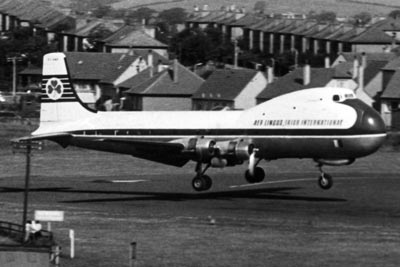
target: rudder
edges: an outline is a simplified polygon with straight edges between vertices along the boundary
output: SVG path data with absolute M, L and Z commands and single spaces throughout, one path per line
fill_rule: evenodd
M 78 120 L 92 115 L 96 111 L 90 109 L 81 101 L 72 85 L 66 60 L 65 54 L 61 53 L 49 53 L 44 56 L 43 60 L 42 83 L 41 105 L 40 114 L 40 122 L 62 122 Z

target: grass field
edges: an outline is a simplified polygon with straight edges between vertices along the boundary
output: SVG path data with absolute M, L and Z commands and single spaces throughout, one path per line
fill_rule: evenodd
M 396 267 L 400 261 L 398 246 L 400 242 L 400 196 L 398 192 L 400 185 L 400 155 L 389 147 L 369 157 L 358 160 L 351 166 L 325 169 L 336 177 L 334 188 L 328 191 L 321 191 L 316 184 L 317 171 L 314 163 L 308 160 L 282 160 L 261 163 L 267 173 L 267 184 L 233 189 L 229 186 L 243 184 L 243 166 L 219 170 L 213 169 L 208 172 L 215 179 L 211 192 L 199 194 L 191 190 L 190 181 L 194 168 L 193 164 L 180 168 L 170 167 L 126 156 L 69 148 L 65 150 L 48 143 L 43 151 L 34 153 L 32 160 L 32 175 L 29 207 L 31 216 L 35 209 L 65 211 L 65 222 L 52 224 L 57 240 L 64 250 L 60 266 L 79 267 L 89 266 L 104 267 L 128 267 L 129 244 L 133 241 L 137 242 L 137 257 L 136 266 L 238 266 L 308 266 L 356 266 L 371 267 L 375 266 Z M 28 134 L 36 123 L 0 123 L 2 134 L 0 138 L 0 219 L 18 223 L 21 219 L 24 178 L 24 154 L 12 154 L 8 139 Z M 76 233 L 76 259 L 69 259 L 68 229 L 74 229 Z M 113 180 L 140 181 L 136 183 L 109 183 Z M 210 218 L 215 219 L 215 223 L 210 223 Z M 292 182 L 279 183 L 284 180 Z

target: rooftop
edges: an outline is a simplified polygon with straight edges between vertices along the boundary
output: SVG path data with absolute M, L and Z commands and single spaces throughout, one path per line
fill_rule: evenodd
M 283 76 L 276 80 L 272 83 L 267 85 L 267 86 L 257 97 L 257 99 L 262 100 L 268 100 L 281 95 L 304 89 L 309 88 L 320 87 L 324 87 L 335 75 L 335 69 L 331 68 L 310 68 L 310 83 L 306 85 L 303 84 L 303 68 L 298 68 L 284 76 Z
M 147 34 L 141 29 L 136 26 L 125 25 L 121 28 L 108 37 L 102 40 L 106 45 L 116 47 L 144 47 L 163 48 L 167 48 L 167 45 L 153 38 Z
M 172 66 L 151 76 L 150 67 L 117 86 L 123 88 L 127 88 L 130 89 L 124 92 L 128 94 L 141 95 L 157 95 L 155 96 L 164 95 L 170 95 L 168 96 L 179 95 L 192 96 L 204 81 L 203 79 L 180 64 L 177 63 L 178 76 L 176 81 L 174 81 L 174 72 Z M 154 72 L 157 71 L 155 67 Z
M 381 96 L 382 99 L 400 99 L 400 70 L 397 70 L 392 77 L 387 86 L 384 90 Z
M 78 80 L 97 80 L 111 83 L 120 76 L 137 57 L 139 56 L 127 54 L 99 53 L 77 52 L 65 52 L 66 58 L 70 72 L 71 78 Z
M 192 98 L 195 99 L 216 100 L 215 99 L 231 101 L 235 99 L 246 86 L 255 76 L 258 72 L 254 70 L 246 69 L 224 69 L 222 70 L 218 69 L 212 72 L 212 73 L 199 89 L 193 96 Z

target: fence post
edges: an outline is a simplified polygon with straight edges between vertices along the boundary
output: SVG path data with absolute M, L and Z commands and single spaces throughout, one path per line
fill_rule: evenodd
M 129 260 L 130 264 L 130 267 L 134 267 L 135 266 L 136 256 L 136 251 L 137 243 L 135 242 L 131 242 L 130 245 L 130 256 Z

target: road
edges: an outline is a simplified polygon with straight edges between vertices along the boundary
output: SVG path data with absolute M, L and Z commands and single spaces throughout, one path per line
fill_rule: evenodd
M 129 243 L 137 241 L 137 255 L 136 266 L 398 266 L 400 262 L 400 185 L 398 153 L 383 151 L 359 161 L 348 167 L 326 168 L 334 177 L 334 187 L 328 191 L 320 190 L 317 184 L 318 171 L 314 163 L 308 160 L 285 160 L 261 163 L 268 176 L 263 183 L 252 185 L 245 184 L 243 176 L 244 166 L 208 171 L 214 179 L 213 189 L 208 192 L 198 194 L 192 190 L 190 184 L 193 175 L 194 165 L 179 169 L 118 155 L 78 150 L 61 151 L 53 150 L 39 153 L 32 158 L 32 179 L 29 200 L 30 216 L 35 210 L 65 210 L 65 222 L 52 224 L 57 240 L 63 248 L 62 265 L 67 266 L 129 266 Z M 21 222 L 24 164 L 24 155 L 4 153 L 0 157 L 4 163 L 1 167 L 0 184 L 0 220 Z M 68 229 L 74 229 L 76 233 L 76 259 L 68 259 L 69 248 Z

